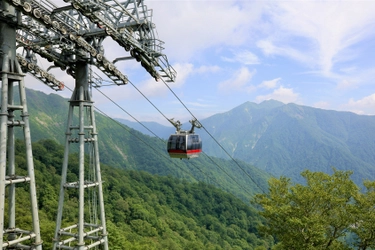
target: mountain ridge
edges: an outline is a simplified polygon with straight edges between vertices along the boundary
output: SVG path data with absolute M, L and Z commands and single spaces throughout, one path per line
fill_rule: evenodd
M 287 104 L 272 100 L 259 103 L 247 102 L 224 113 L 216 114 L 200 121 L 209 134 L 202 129 L 195 131 L 202 137 L 204 154 L 198 160 L 217 181 L 221 178 L 215 173 L 211 172 L 213 168 L 218 168 L 205 155 L 229 160 L 236 159 L 242 164 L 249 164 L 269 175 L 276 176 L 282 175 L 288 177 L 297 182 L 301 181 L 300 173 L 306 169 L 331 173 L 333 168 L 340 170 L 350 170 L 354 172 L 352 178 L 360 186 L 364 179 L 375 179 L 375 141 L 371 139 L 375 129 L 375 116 L 364 116 L 348 112 L 320 109 L 291 103 Z M 164 133 L 163 137 L 158 138 L 153 135 L 146 135 L 117 121 L 125 127 L 128 132 L 124 132 L 117 123 L 108 122 L 108 118 L 98 114 L 97 119 L 99 135 L 100 159 L 107 164 L 128 169 L 138 169 L 157 174 L 165 175 L 172 172 L 178 176 L 191 179 L 184 171 L 189 168 L 189 174 L 193 170 L 186 165 L 192 164 L 184 161 L 174 162 L 181 170 L 171 166 L 165 150 L 165 139 L 174 132 L 174 128 L 161 125 L 159 133 Z M 32 139 L 54 138 L 63 143 L 65 136 L 68 100 L 54 94 L 48 96 L 40 92 L 27 90 L 32 134 Z M 156 149 L 155 153 L 147 145 L 143 145 L 142 140 L 145 140 Z M 145 152 L 151 159 L 143 159 L 139 151 Z M 240 175 L 245 186 L 244 173 L 238 170 L 236 174 Z M 57 104 L 55 105 L 46 105 L 45 102 Z M 152 122 L 152 130 L 157 126 Z M 46 106 L 46 110 L 37 110 Z M 194 176 L 200 176 L 195 170 Z
M 331 172 L 332 167 L 342 170 L 354 170 L 353 178 L 360 184 L 364 179 L 375 177 L 374 169 L 375 161 L 375 143 L 370 139 L 371 132 L 375 130 L 375 116 L 363 116 L 348 112 L 319 109 L 295 104 L 269 105 L 262 103 L 254 108 L 253 104 L 245 103 L 225 113 L 219 114 L 202 120 L 202 123 L 210 132 L 234 158 L 240 159 L 272 174 L 277 176 L 284 175 L 295 180 L 300 180 L 299 173 L 305 169 L 317 171 Z M 202 135 L 202 139 L 206 141 L 204 150 L 212 156 L 227 158 L 222 154 L 218 154 L 213 143 L 206 135 Z M 229 121 L 241 121 L 229 124 Z M 236 134 L 232 131 L 242 131 Z M 223 116 L 227 121 L 223 123 Z
M 201 130 L 195 131 L 202 136 L 203 144 L 203 151 L 209 155 L 226 159 L 235 158 L 255 166 L 275 176 L 284 175 L 297 182 L 301 181 L 300 172 L 306 169 L 331 173 L 333 168 L 353 171 L 353 179 L 360 186 L 364 179 L 375 179 L 375 144 L 373 140 L 375 128 L 375 116 L 360 115 L 346 111 L 328 110 L 290 103 L 286 104 L 275 100 L 267 100 L 258 104 L 248 101 L 226 112 L 213 115 L 200 121 L 210 134 L 206 134 Z M 167 136 L 167 132 L 162 132 L 158 136 Z M 221 150 L 221 145 L 226 151 Z M 211 135 L 216 139 L 211 139 Z
M 170 159 L 166 147 L 167 143 L 166 140 L 152 136 L 145 135 L 115 120 L 95 111 L 95 117 L 98 134 L 98 144 L 99 148 L 100 162 L 118 168 L 122 168 L 128 170 L 136 170 L 145 171 L 152 174 L 164 176 L 169 175 L 192 182 L 205 182 L 214 185 L 223 190 L 233 194 L 248 203 L 253 195 L 267 189 L 267 180 L 270 175 L 238 159 L 237 163 L 230 160 L 224 160 L 203 154 L 198 158 L 191 160 Z M 68 114 L 69 100 L 55 94 L 46 95 L 45 93 L 29 89 L 25 89 L 28 99 L 28 103 L 31 137 L 33 142 L 45 139 L 52 139 L 64 145 Z M 75 153 L 78 149 L 74 143 L 70 149 L 71 153 Z M 21 131 L 18 130 L 17 138 L 22 138 Z M 252 180 L 248 179 L 251 175 Z

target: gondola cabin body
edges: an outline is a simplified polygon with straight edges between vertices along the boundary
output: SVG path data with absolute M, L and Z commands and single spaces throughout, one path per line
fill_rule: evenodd
M 189 158 L 187 159 L 198 157 L 199 155 L 202 151 L 202 142 L 199 136 L 200 135 L 194 134 L 185 133 L 182 133 L 178 134 L 174 134 L 169 137 L 168 142 L 167 150 L 171 158 Z

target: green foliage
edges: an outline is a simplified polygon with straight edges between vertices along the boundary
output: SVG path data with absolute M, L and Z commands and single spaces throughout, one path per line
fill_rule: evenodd
M 272 238 L 259 236 L 257 226 L 263 222 L 255 209 L 234 196 L 203 182 L 197 182 L 193 183 L 170 176 L 160 176 L 141 171 L 120 169 L 101 165 L 107 224 L 109 235 L 109 249 L 197 249 L 261 249 L 268 249 L 273 243 Z M 44 140 L 33 143 L 34 160 L 41 231 L 44 247 L 48 249 L 52 243 L 52 239 L 54 235 L 61 167 L 63 158 L 63 148 L 53 140 Z M 19 223 L 30 224 L 29 206 L 26 202 L 28 194 L 27 189 L 17 190 L 18 207 Z M 66 199 L 64 210 L 64 221 L 70 224 L 76 222 L 77 205 L 79 201 L 72 199 Z M 17 141 L 16 147 L 17 163 L 17 171 L 24 169 L 25 148 L 22 141 Z M 76 154 L 72 154 L 69 158 L 68 176 L 76 180 L 78 160 Z
M 130 170 L 140 170 L 159 175 L 166 176 L 172 176 L 192 182 L 197 182 L 201 181 L 211 184 L 235 195 L 244 201 L 248 203 L 252 195 L 267 189 L 267 180 L 270 176 L 262 171 L 246 163 L 238 161 L 243 170 L 242 170 L 232 161 L 206 157 L 203 153 L 198 159 L 186 160 L 172 159 L 168 156 L 166 148 L 166 141 L 153 137 L 142 134 L 126 126 L 112 120 L 100 114 L 96 113 L 96 122 L 98 133 L 98 137 L 100 160 L 103 163 L 118 168 Z M 54 140 L 61 144 L 65 144 L 65 135 L 68 112 L 68 100 L 54 94 L 47 95 L 37 91 L 26 89 L 28 98 L 28 104 L 30 111 L 30 123 L 33 141 L 46 140 Z M 68 175 L 69 180 L 74 180 L 74 164 L 68 163 L 71 171 Z M 53 163 L 54 159 L 50 159 L 51 163 L 58 173 L 60 173 L 61 165 Z M 37 156 L 44 160 L 48 161 L 48 159 L 43 159 L 43 152 L 39 152 Z M 77 152 L 77 148 L 71 147 L 70 152 Z M 171 133 L 174 133 L 174 128 L 171 128 Z M 75 159 L 68 159 L 74 163 Z M 254 181 L 250 180 L 249 175 Z M 22 138 L 19 133 L 19 138 Z
M 256 225 L 262 223 L 256 211 L 238 199 L 217 189 L 210 185 L 203 183 L 190 183 L 167 176 L 154 176 L 145 172 L 131 171 L 126 171 L 110 168 L 103 170 L 106 174 L 105 189 L 110 190 L 111 196 L 106 204 L 117 204 L 107 210 L 107 216 L 117 226 L 119 231 L 131 231 L 126 239 L 137 241 L 154 238 L 153 245 L 155 249 L 201 249 L 223 249 L 222 245 L 234 249 L 251 249 L 261 245 L 268 246 L 272 244 L 272 240 L 258 236 Z M 116 209 L 122 207 L 122 216 L 118 216 Z M 122 182 L 115 180 L 120 174 Z
M 265 224 L 260 226 L 262 232 L 269 235 L 273 235 L 279 242 L 273 249 L 350 249 L 350 245 L 354 245 L 360 249 L 369 249 L 374 247 L 374 231 L 375 213 L 373 206 L 375 199 L 375 182 L 364 182 L 368 192 L 362 194 L 357 186 L 350 178 L 351 172 L 334 170 L 334 174 L 330 175 L 320 172 L 305 171 L 301 174 L 306 181 L 306 185 L 297 184 L 292 186 L 290 179 L 284 177 L 269 179 L 269 194 L 260 194 L 256 196 L 255 203 L 261 205 L 262 209 L 260 213 L 266 220 Z M 354 234 L 355 241 L 347 242 L 343 241 L 349 233 Z
M 356 223 L 351 226 L 351 231 L 355 233 L 357 239 L 354 245 L 361 249 L 369 249 L 367 248 L 375 249 L 375 212 L 374 208 L 375 200 L 375 182 L 365 181 L 363 185 L 367 188 L 365 193 L 359 193 L 355 198 L 355 206 L 353 210 L 353 215 L 354 213 Z

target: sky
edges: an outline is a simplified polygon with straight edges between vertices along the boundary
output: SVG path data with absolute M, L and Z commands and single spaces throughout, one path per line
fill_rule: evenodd
M 246 102 L 260 103 L 270 99 L 318 108 L 341 111 L 349 111 L 364 115 L 375 115 L 375 0 L 362 1 L 358 0 L 287 0 L 258 1 L 248 0 L 144 0 L 144 4 L 153 11 L 152 20 L 156 27 L 158 38 L 164 42 L 164 52 L 173 68 L 177 71 L 176 81 L 168 84 L 173 93 L 161 81 L 157 82 L 134 60 L 122 61 L 115 64 L 123 74 L 127 75 L 132 84 L 120 86 L 104 86 L 100 88 L 101 93 L 94 89 L 92 94 L 94 105 L 111 117 L 133 120 L 128 113 L 140 121 L 155 121 L 165 125 L 169 124 L 161 112 L 167 117 L 186 122 L 194 116 L 200 120 L 218 113 L 226 112 Z M 104 42 L 105 56 L 111 60 L 128 55 L 126 51 L 109 38 Z M 27 77 L 26 87 L 57 94 L 70 98 L 71 92 L 67 89 L 56 93 L 32 77 Z M 74 80 L 64 72 L 54 68 L 51 72 L 69 88 L 74 88 Z

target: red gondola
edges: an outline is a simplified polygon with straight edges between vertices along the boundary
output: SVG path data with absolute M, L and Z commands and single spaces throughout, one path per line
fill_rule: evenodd
M 198 157 L 202 150 L 202 142 L 198 134 L 194 134 L 194 127 L 200 128 L 202 126 L 195 120 L 189 122 L 193 125 L 192 126 L 191 130 L 187 131 L 181 131 L 181 124 L 179 121 L 175 122 L 171 119 L 169 120 L 176 128 L 176 133 L 171 135 L 168 140 L 167 150 L 171 158 L 189 158 L 187 159 Z

